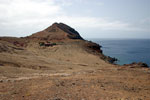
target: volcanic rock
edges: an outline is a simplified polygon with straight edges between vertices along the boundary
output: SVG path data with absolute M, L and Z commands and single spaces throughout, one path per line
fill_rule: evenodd
M 148 68 L 149 66 L 145 63 L 141 62 L 135 63 L 137 62 L 134 62 L 130 64 L 124 64 L 124 66 L 129 66 L 131 68 L 140 68 L 140 67 L 144 68 Z
M 83 40 L 83 39 L 77 31 L 69 26 L 65 24 L 61 23 L 53 23 L 55 24 L 51 24 L 53 25 L 49 27 L 42 31 L 35 33 L 28 37 L 29 38 L 37 38 L 43 40 L 59 40 L 74 39 L 79 39 Z

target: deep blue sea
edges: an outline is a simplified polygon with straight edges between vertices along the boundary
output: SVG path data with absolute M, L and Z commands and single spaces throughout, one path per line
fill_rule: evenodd
M 99 44 L 102 46 L 103 53 L 108 56 L 114 57 L 118 59 L 117 64 L 121 64 L 120 65 L 124 64 L 128 64 L 134 62 L 142 62 L 147 63 L 150 67 L 150 39 L 87 39 L 90 40 Z

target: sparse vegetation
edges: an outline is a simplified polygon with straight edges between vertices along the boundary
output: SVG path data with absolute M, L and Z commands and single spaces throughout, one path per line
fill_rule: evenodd
M 46 42 L 47 43 L 43 42 L 39 42 L 39 45 L 42 46 L 46 46 L 47 47 L 57 45 L 56 43 Z

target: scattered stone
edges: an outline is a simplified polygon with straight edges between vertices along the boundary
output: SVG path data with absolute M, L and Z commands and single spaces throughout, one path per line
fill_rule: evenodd
M 59 84 L 62 86 L 65 86 L 64 82 L 63 81 Z
M 63 100 L 65 99 L 59 98 L 55 97 L 57 98 L 51 99 L 54 100 Z
M 4 82 L 2 81 L 4 80 L 0 80 L 0 83 Z
M 105 87 L 103 86 L 105 85 L 101 85 L 101 88 Z
M 0 66 L 5 66 L 2 64 L 0 64 Z

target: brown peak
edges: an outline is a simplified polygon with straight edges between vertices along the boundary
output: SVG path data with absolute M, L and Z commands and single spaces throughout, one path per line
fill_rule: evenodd
M 58 28 L 63 31 L 71 34 L 75 34 L 79 35 L 79 34 L 76 30 L 69 26 L 63 23 L 58 23 L 56 22 L 54 23 L 46 29 L 45 30 L 49 32 L 54 29 L 58 29 Z
M 70 27 L 69 26 L 65 24 L 60 22 L 61 23 L 54 22 L 56 23 L 54 23 L 49 27 L 59 27 L 60 28 L 65 27 L 72 28 Z
M 58 23 L 56 22 L 54 23 L 49 27 L 46 29 L 45 30 L 45 31 L 52 32 L 56 32 L 57 31 L 58 32 L 60 30 L 66 33 L 71 37 L 69 38 L 79 39 L 83 39 L 77 31 L 71 27 L 63 23 Z M 59 29 L 59 30 L 58 31 L 58 29 Z
M 52 25 L 45 29 L 46 30 L 48 31 L 52 29 L 53 28 L 57 28 L 61 29 L 62 26 L 63 28 L 62 24 L 64 25 L 66 25 L 62 23 L 58 23 L 56 22 L 52 24 Z
M 58 23 L 56 22 L 54 23 L 50 26 L 44 30 L 39 32 L 32 35 L 30 36 L 35 37 L 33 36 L 37 37 L 41 37 L 39 36 L 44 37 L 50 36 L 51 37 L 52 37 L 56 35 L 57 36 L 60 34 L 58 33 L 64 34 L 65 37 L 67 34 L 67 38 L 74 39 L 82 39 L 83 41 L 83 39 L 77 31 L 69 26 L 63 23 Z
M 69 26 L 63 23 L 54 23 L 54 25 L 53 23 L 51 27 L 56 27 L 62 30 L 67 33 L 72 34 L 74 34 L 79 35 L 79 34 L 76 30 Z
M 60 24 L 56 22 L 51 25 L 52 26 L 58 26 Z

